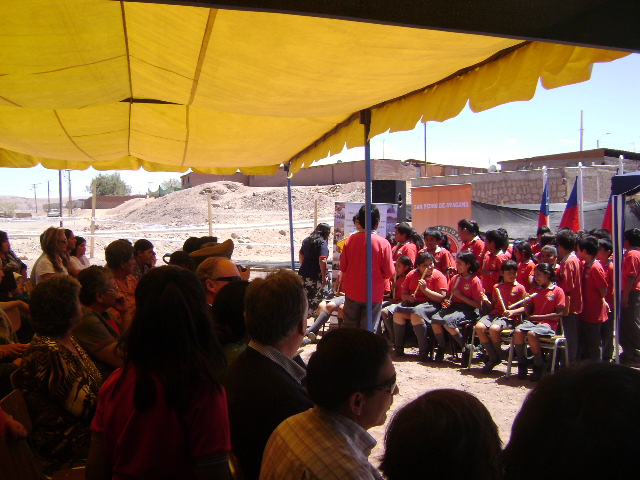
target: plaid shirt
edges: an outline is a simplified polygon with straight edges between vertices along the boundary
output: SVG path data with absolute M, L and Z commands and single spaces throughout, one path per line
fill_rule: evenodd
M 382 480 L 380 473 L 368 460 L 371 450 L 376 444 L 375 439 L 364 429 L 349 419 L 342 415 L 316 407 L 289 418 L 280 424 L 268 441 L 263 457 L 260 480 Z

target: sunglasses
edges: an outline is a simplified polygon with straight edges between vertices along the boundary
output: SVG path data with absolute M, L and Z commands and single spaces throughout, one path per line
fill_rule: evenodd
M 212 279 L 212 281 L 220 281 L 233 282 L 240 281 L 242 277 L 238 276 L 228 276 L 226 277 L 220 277 Z
M 384 391 L 392 395 L 393 395 L 397 387 L 397 376 L 395 373 L 392 377 L 381 384 L 364 389 L 365 390 L 371 390 Z

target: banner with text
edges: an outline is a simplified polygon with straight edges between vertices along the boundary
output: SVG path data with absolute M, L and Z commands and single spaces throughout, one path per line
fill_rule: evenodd
M 460 185 L 451 185 L 416 187 L 412 187 L 412 225 L 420 234 L 427 228 L 432 227 L 440 230 L 448 235 L 451 246 L 451 252 L 455 254 L 459 251 L 462 244 L 457 232 L 457 224 L 459 220 L 466 218 L 472 219 L 472 184 L 462 184 Z

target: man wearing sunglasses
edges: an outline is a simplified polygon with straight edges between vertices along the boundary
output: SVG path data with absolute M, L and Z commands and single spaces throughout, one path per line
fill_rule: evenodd
M 283 480 L 309 478 L 320 480 L 339 478 L 343 480 L 382 479 L 377 469 L 369 463 L 368 456 L 377 442 L 366 430 L 384 423 L 394 396 L 399 392 L 396 382 L 396 372 L 390 357 L 388 344 L 384 339 L 366 330 L 345 328 L 332 331 L 321 339 L 315 352 L 310 358 L 307 369 L 307 391 L 314 404 L 313 408 L 293 416 L 282 422 L 270 437 L 264 452 L 260 480 Z
M 205 291 L 207 305 L 212 305 L 216 295 L 225 285 L 231 282 L 242 280 L 239 271 L 236 265 L 228 259 L 224 257 L 209 257 L 200 264 L 196 270 L 196 274 L 203 284 Z

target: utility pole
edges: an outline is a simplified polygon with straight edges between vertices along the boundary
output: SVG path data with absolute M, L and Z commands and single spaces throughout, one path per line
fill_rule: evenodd
M 37 215 L 38 211 L 37 202 L 36 188 L 38 184 L 34 184 L 36 183 L 32 184 L 32 188 L 34 192 L 35 214 L 36 213 Z
M 47 197 L 48 201 L 47 208 L 47 214 L 49 213 L 51 209 L 50 198 L 50 181 L 47 181 Z
M 60 227 L 63 227 L 62 212 L 62 170 L 59 170 L 59 198 L 59 207 L 60 223 Z
M 583 151 L 583 136 L 584 132 L 583 123 L 583 110 L 581 110 L 580 119 L 580 151 Z
M 68 191 L 69 201 L 69 205 L 68 210 L 69 208 L 69 217 L 71 217 L 73 208 L 72 207 L 72 201 L 71 184 L 71 180 L 70 176 L 71 170 L 66 170 L 68 178 Z

